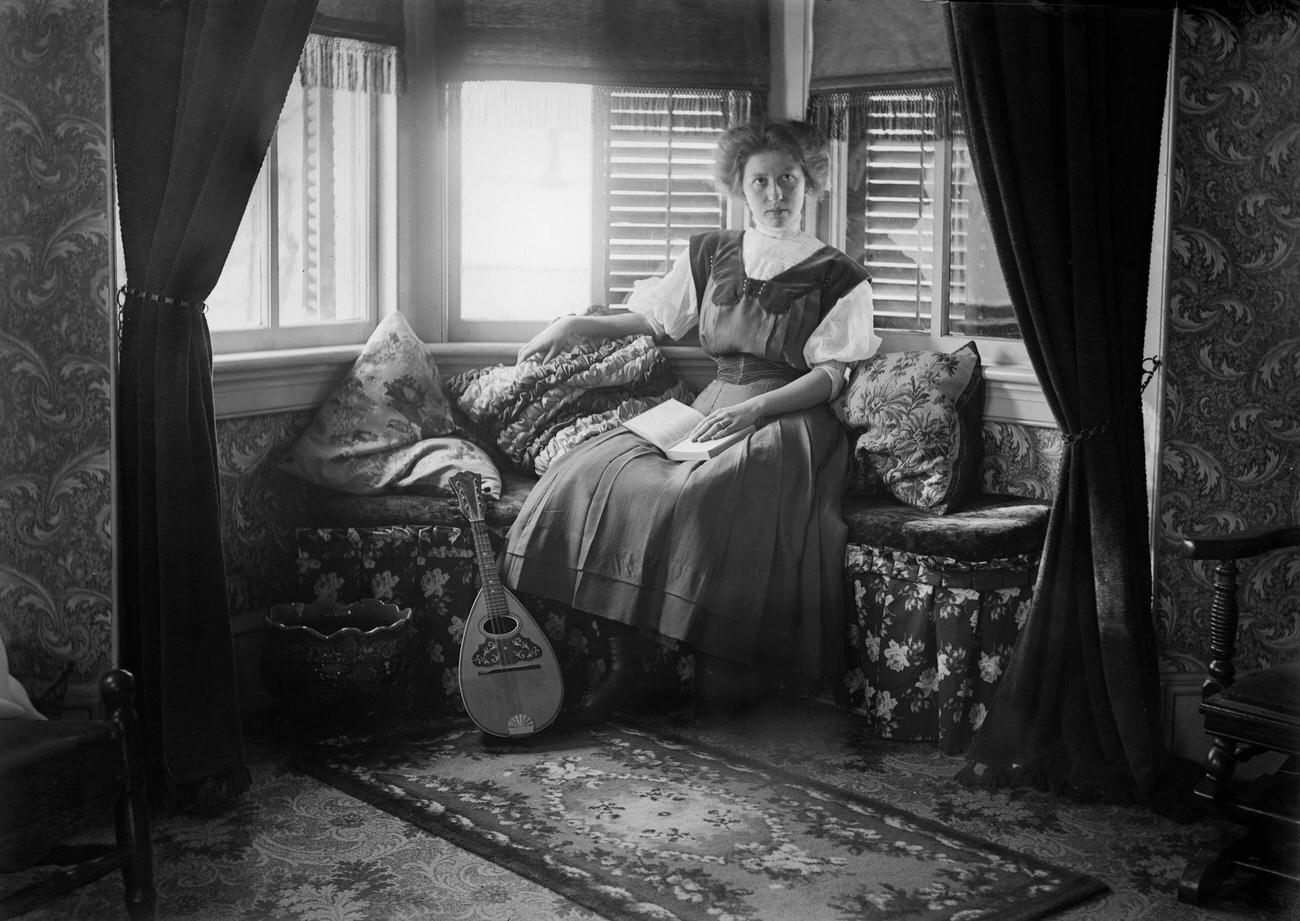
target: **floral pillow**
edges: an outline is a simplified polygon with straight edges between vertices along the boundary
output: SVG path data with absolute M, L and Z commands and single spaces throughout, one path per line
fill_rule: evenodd
M 832 406 L 838 418 L 856 434 L 854 486 L 866 493 L 887 493 L 908 504 L 944 515 L 956 510 L 977 478 L 983 414 L 984 382 L 979 353 L 973 341 L 950 353 L 923 350 L 881 353 L 853 365 L 849 384 Z
M 346 493 L 365 495 L 402 491 L 434 495 L 453 495 L 449 479 L 463 469 L 481 474 L 485 488 L 495 497 L 500 497 L 501 475 L 488 453 L 459 434 L 434 361 L 402 315 L 394 313 L 380 322 L 348 374 L 317 412 L 315 418 L 281 460 L 279 467 L 308 481 Z

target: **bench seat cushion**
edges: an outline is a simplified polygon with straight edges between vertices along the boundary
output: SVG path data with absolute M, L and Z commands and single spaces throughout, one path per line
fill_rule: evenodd
M 941 516 L 889 498 L 846 497 L 842 510 L 848 526 L 848 543 L 897 549 L 909 552 L 961 560 L 989 560 L 1041 552 L 1050 506 L 1038 500 L 999 494 L 981 494 L 970 498 L 961 511 Z M 357 496 L 335 493 L 303 510 L 301 525 L 310 528 L 348 528 L 444 526 L 463 527 L 466 521 L 455 498 L 408 494 Z M 486 503 L 485 518 L 489 528 L 500 531 L 510 528 L 537 478 L 512 471 L 504 474 L 502 499 Z
M 463 528 L 466 521 L 455 498 L 412 494 L 397 494 L 373 496 L 356 496 L 337 493 L 303 510 L 300 525 L 311 528 L 365 528 L 399 526 L 408 527 L 435 526 Z M 509 527 L 518 515 L 529 492 L 538 479 L 522 473 L 502 471 L 502 498 L 498 501 L 487 501 L 485 509 L 485 520 L 490 529 L 500 530 Z
M 999 494 L 980 494 L 970 498 L 959 511 L 941 516 L 898 501 L 850 496 L 845 499 L 843 510 L 849 533 L 848 544 L 890 548 L 928 556 L 971 561 L 995 560 L 1025 554 L 1039 555 L 1045 536 L 1050 506 L 1038 500 Z

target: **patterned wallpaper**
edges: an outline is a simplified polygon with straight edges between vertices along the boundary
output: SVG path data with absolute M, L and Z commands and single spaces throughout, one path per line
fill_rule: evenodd
M 70 682 L 94 681 L 112 664 L 111 599 L 112 586 L 110 436 L 112 286 L 106 124 L 106 41 L 103 0 L 0 0 L 0 623 L 14 673 L 35 697 L 44 693 L 71 667 Z
M 292 594 L 297 580 L 294 531 L 297 514 L 318 492 L 319 488 L 279 470 L 275 465 L 278 453 L 291 444 L 312 420 L 313 412 L 299 412 L 218 420 L 217 439 L 222 508 L 222 540 L 226 555 L 228 597 L 233 615 L 264 609 L 275 603 L 298 599 Z
M 982 481 L 985 492 L 1010 494 L 1049 501 L 1053 499 L 1062 457 L 1063 441 L 1058 429 L 986 420 L 983 427 Z
M 1204 9 L 1183 12 L 1179 36 L 1171 252 L 1161 493 L 1158 505 L 1161 533 L 1167 538 L 1300 522 L 1300 204 L 1300 3 L 1262 3 L 1257 14 L 1241 3 L 1231 15 Z M 1239 664 L 1250 668 L 1294 660 L 1300 651 L 1300 550 L 1269 553 L 1243 569 L 1243 625 Z M 1212 568 L 1182 559 L 1161 546 L 1157 567 L 1157 613 L 1167 668 L 1199 670 L 1203 664 Z

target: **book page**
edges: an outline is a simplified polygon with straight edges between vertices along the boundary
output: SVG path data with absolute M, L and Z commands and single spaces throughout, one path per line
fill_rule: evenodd
M 704 417 L 700 412 L 675 399 L 669 399 L 624 422 L 625 426 L 665 452 L 688 437 L 693 429 Z

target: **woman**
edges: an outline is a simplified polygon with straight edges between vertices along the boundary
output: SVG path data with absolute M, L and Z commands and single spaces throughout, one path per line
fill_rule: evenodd
M 830 163 L 824 145 L 803 122 L 757 122 L 732 128 L 720 139 L 713 174 L 721 191 L 745 201 L 753 228 L 697 235 L 665 276 L 636 283 L 624 314 L 559 318 L 520 349 L 518 359 L 553 358 L 580 337 L 600 339 L 638 334 L 679 338 L 697 326 L 702 349 L 718 363 L 717 377 L 693 403 L 705 415 L 691 435 L 698 440 L 720 437 L 752 424 L 756 431 L 715 457 L 703 462 L 674 462 L 623 427 L 591 440 L 555 462 L 535 487 L 510 534 L 502 564 L 503 577 L 513 588 L 558 599 L 609 620 L 612 668 L 578 707 L 579 720 L 600 721 L 625 698 L 635 628 L 647 626 L 695 647 L 701 696 L 726 699 L 736 694 L 739 675 L 777 669 L 810 681 L 839 670 L 842 662 L 844 600 L 842 578 L 846 531 L 839 509 L 850 466 L 846 437 L 826 405 L 843 387 L 847 363 L 867 357 L 875 350 L 869 277 L 860 264 L 801 230 L 805 197 L 823 191 Z

